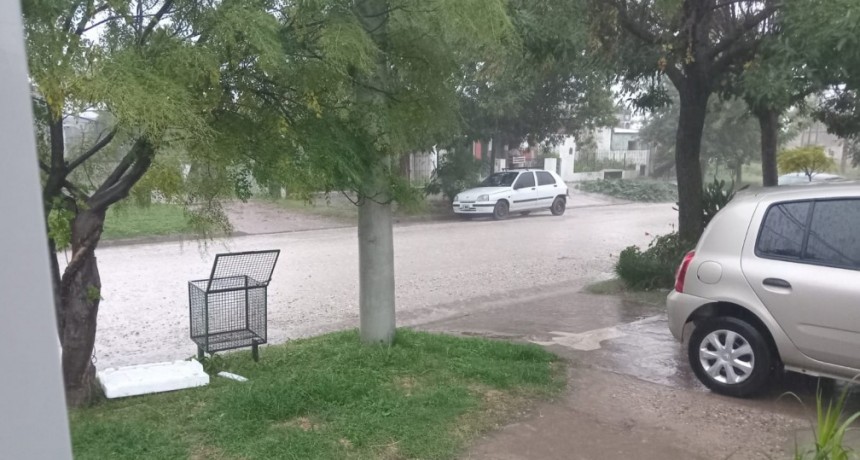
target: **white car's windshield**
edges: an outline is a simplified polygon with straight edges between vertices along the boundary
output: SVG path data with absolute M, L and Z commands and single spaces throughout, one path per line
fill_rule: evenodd
M 484 180 L 480 185 L 486 187 L 510 187 L 514 182 L 519 174 L 518 172 L 499 172 L 491 175 Z

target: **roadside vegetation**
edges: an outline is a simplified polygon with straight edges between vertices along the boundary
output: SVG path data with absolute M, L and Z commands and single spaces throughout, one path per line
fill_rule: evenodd
M 816 420 L 813 429 L 814 440 L 811 445 L 795 447 L 794 460 L 842 460 L 857 459 L 859 455 L 846 445 L 845 436 L 852 426 L 860 417 L 860 412 L 846 415 L 846 405 L 852 388 L 846 387 L 837 399 L 826 402 L 820 387 L 816 395 Z
M 361 346 L 357 331 L 341 332 L 262 349 L 260 362 L 254 363 L 249 352 L 227 353 L 207 360 L 205 368 L 213 374 L 210 386 L 184 391 L 101 402 L 92 407 L 70 411 L 75 459 L 193 459 L 269 459 L 416 458 L 435 459 L 455 457 L 467 441 L 511 419 L 536 400 L 550 398 L 564 387 L 563 364 L 556 356 L 536 346 L 472 338 L 459 338 L 405 330 L 399 330 L 393 346 Z M 213 376 L 223 370 L 246 376 L 250 381 L 241 383 Z
M 578 183 L 577 188 L 585 192 L 602 194 L 621 199 L 640 202 L 674 202 L 678 199 L 677 186 L 669 182 L 662 181 L 640 180 L 599 180 L 597 181 L 589 181 Z
M 155 236 L 167 236 L 193 234 L 194 231 L 182 206 L 173 204 L 152 204 L 147 206 L 138 206 L 132 205 L 114 208 L 108 210 L 105 222 L 103 236 L 104 240 L 111 240 Z

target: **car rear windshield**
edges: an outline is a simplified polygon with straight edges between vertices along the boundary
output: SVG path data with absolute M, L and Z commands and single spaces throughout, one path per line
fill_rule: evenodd
M 481 182 L 480 186 L 489 187 L 508 187 L 512 186 L 512 185 L 519 174 L 519 172 L 499 172 L 491 175 Z

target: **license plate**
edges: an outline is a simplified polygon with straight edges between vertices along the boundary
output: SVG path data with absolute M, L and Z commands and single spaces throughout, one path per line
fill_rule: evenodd
M 460 207 L 461 210 L 470 210 L 475 208 L 471 205 L 467 204 L 461 204 Z

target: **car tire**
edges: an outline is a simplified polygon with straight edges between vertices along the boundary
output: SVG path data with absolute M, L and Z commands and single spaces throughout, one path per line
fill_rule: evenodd
M 493 218 L 496 220 L 502 220 L 507 218 L 509 214 L 509 206 L 508 202 L 504 200 L 499 200 L 496 204 L 493 211 Z
M 730 317 L 719 317 L 706 320 L 695 328 L 688 344 L 688 355 L 690 364 L 698 379 L 707 387 L 716 393 L 736 397 L 747 397 L 755 395 L 763 389 L 772 374 L 774 360 L 770 346 L 758 329 L 741 319 Z
M 564 198 L 560 197 L 556 197 L 552 204 L 550 209 L 552 214 L 555 216 L 560 216 L 564 214 L 566 209 L 566 202 Z

